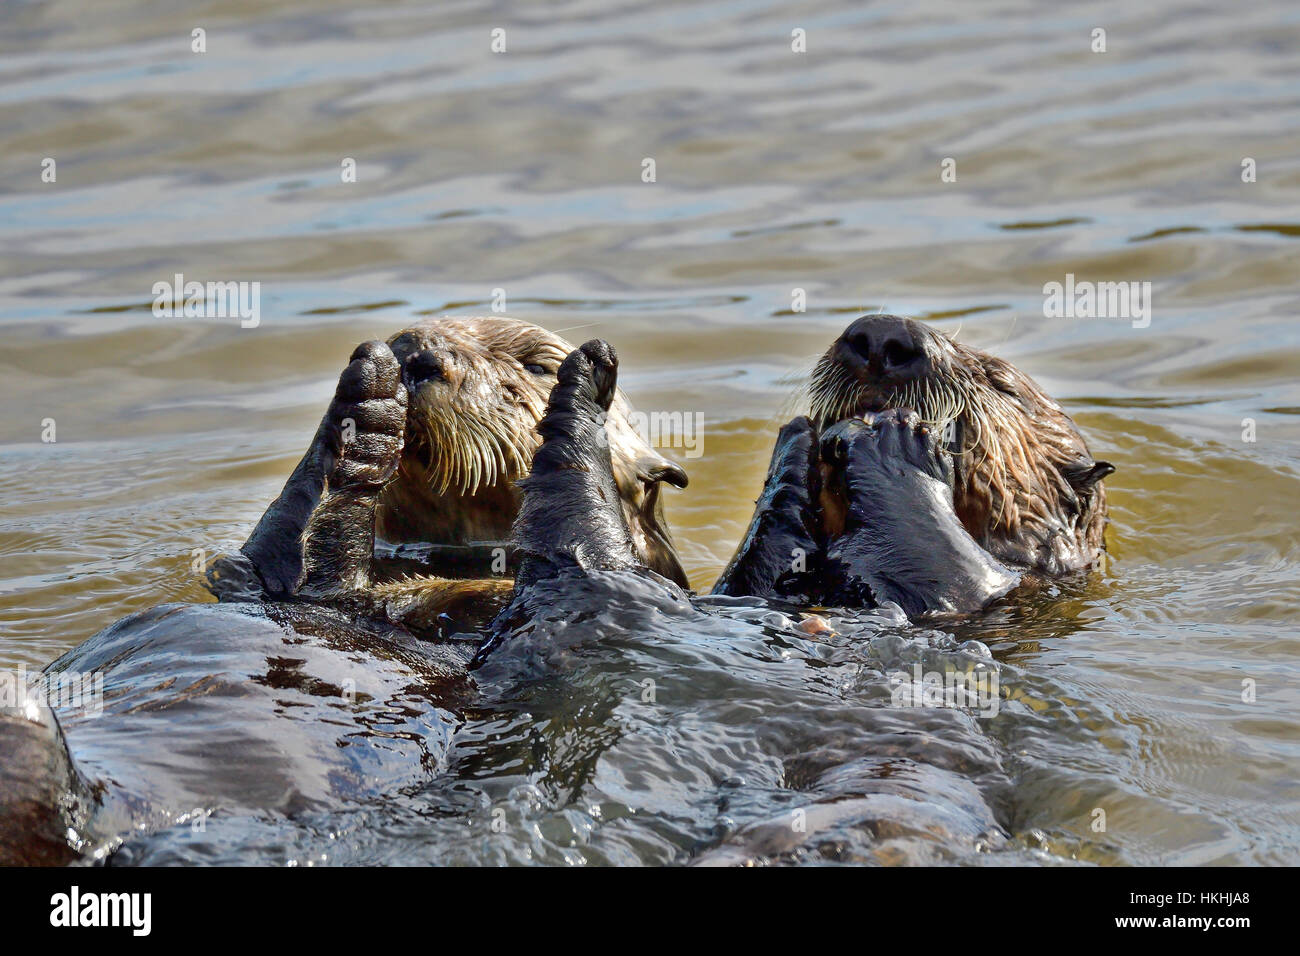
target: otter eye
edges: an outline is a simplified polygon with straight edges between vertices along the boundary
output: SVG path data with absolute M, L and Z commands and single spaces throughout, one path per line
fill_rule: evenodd
M 523 367 L 529 372 L 536 375 L 544 375 L 547 371 L 542 365 L 535 363 L 525 363 Z

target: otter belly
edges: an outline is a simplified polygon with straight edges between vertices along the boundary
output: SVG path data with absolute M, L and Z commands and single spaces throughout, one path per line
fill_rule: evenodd
M 103 697 L 73 709 L 56 707 L 74 766 L 102 797 L 87 827 L 96 843 L 141 827 L 152 829 L 214 813 L 294 812 L 335 807 L 365 800 L 426 779 L 444 767 L 455 711 L 469 690 L 465 667 L 473 648 L 460 649 L 455 643 L 425 644 L 399 632 L 377 630 L 325 609 L 300 605 L 166 605 L 125 618 L 48 666 L 46 675 L 102 675 Z

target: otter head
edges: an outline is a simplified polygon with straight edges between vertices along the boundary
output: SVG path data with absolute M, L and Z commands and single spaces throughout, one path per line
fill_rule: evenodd
M 377 534 L 390 544 L 433 545 L 428 559 L 436 572 L 450 576 L 485 574 L 482 557 L 508 542 L 521 497 L 514 483 L 527 475 L 540 439 L 535 430 L 544 413 L 558 367 L 575 346 L 538 326 L 508 318 L 444 318 L 424 320 L 390 337 L 388 343 L 401 365 L 409 399 L 404 453 L 397 476 L 383 491 L 377 521 Z M 646 565 L 683 586 L 688 585 L 663 517 L 659 494 L 662 481 L 684 488 L 687 474 L 644 442 L 626 420 L 630 407 L 620 391 L 613 402 L 606 425 L 615 477 L 634 544 Z
M 918 322 L 890 315 L 860 317 L 841 334 L 815 366 L 809 389 L 812 417 L 820 429 L 844 419 L 890 408 L 910 408 L 944 436 L 954 460 L 954 508 L 963 525 L 980 545 L 1004 562 L 1052 575 L 1093 566 L 1100 559 L 1106 516 L 1105 493 L 1100 481 L 1115 470 L 1108 462 L 1094 460 L 1073 421 L 1035 382 L 1004 360 L 956 342 Z

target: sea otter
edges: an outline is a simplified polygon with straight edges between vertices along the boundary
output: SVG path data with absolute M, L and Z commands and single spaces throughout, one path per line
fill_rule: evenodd
M 51 664 L 43 680 L 69 674 L 112 672 L 105 715 L 64 712 L 58 718 L 32 694 L 23 708 L 0 714 L 0 864 L 74 859 L 89 819 L 92 833 L 139 825 L 152 828 L 202 806 L 290 811 L 420 778 L 441 759 L 427 732 L 467 697 L 467 665 L 479 642 L 456 639 L 453 632 L 489 620 L 514 586 L 503 562 L 520 494 L 513 484 L 526 473 L 540 439 L 536 431 L 560 362 L 573 346 L 538 326 L 507 318 L 431 318 L 355 350 L 308 450 L 239 553 L 215 561 L 208 576 L 220 605 L 165 605 L 121 620 Z M 620 393 L 610 402 L 606 424 L 617 498 L 639 559 L 675 583 L 687 584 L 660 508 L 659 483 L 686 485 L 685 472 L 644 443 L 627 423 L 628 405 Z M 100 787 L 120 763 L 134 765 L 135 787 Z M 376 540 L 384 552 L 417 542 L 420 561 L 375 557 Z M 395 745 L 393 714 L 409 714 L 408 746 Z M 194 747 L 159 746 L 154 733 L 192 735 Z M 291 697 L 293 721 L 267 719 Z M 59 723 L 79 742 L 75 763 L 66 748 Z
M 809 388 L 812 421 L 821 430 L 850 416 L 896 408 L 912 409 L 924 424 L 946 435 L 954 466 L 954 508 L 976 541 L 1002 561 L 1046 576 L 1093 568 L 1103 552 L 1107 502 L 1101 481 L 1116 469 L 1108 462 L 1094 459 L 1073 421 L 1031 378 L 1008 362 L 958 342 L 917 321 L 890 315 L 870 315 L 857 319 L 834 342 L 815 367 Z
M 509 592 L 513 558 L 509 531 L 520 501 L 515 482 L 525 475 L 539 439 L 536 430 L 560 363 L 573 347 L 561 338 L 531 323 L 503 317 L 446 317 L 423 320 L 380 342 L 360 345 L 342 375 L 335 396 L 305 455 L 241 549 L 241 553 L 218 560 L 209 576 L 212 590 L 223 599 L 293 598 L 303 584 L 303 536 L 346 442 L 355 442 L 358 455 L 379 455 L 399 448 L 393 473 L 374 476 L 383 483 L 372 542 L 382 556 L 371 570 L 371 585 L 418 575 L 421 595 L 441 594 L 440 608 L 426 601 L 420 611 L 431 619 L 457 608 L 480 618 Z M 686 487 L 686 472 L 647 444 L 628 423 L 629 404 L 620 392 L 611 405 L 607 427 L 617 488 L 639 555 L 650 567 L 684 587 L 687 582 L 662 512 L 660 484 Z M 316 551 L 349 550 L 355 542 L 332 539 Z
M 22 759 L 0 768 L 0 783 L 24 779 L 26 788 L 0 786 L 0 859 L 58 859 L 59 835 L 69 828 L 111 850 L 114 832 L 154 830 L 216 806 L 226 813 L 295 813 L 356 805 L 443 771 L 454 712 L 474 698 L 473 668 L 499 668 L 557 638 L 588 640 L 591 630 L 576 625 L 597 606 L 674 617 L 687 632 L 732 607 L 695 599 L 653 565 L 637 532 L 645 501 L 629 509 L 619 481 L 619 451 L 608 424 L 616 402 L 617 359 L 609 346 L 595 341 L 571 353 L 557 369 L 514 531 L 522 559 L 515 582 L 497 592 L 504 606 L 487 632 L 433 641 L 451 594 L 483 596 L 446 577 L 387 580 L 373 543 L 412 443 L 410 387 L 423 379 L 385 343 L 366 343 L 355 352 L 310 452 L 246 548 L 246 562 L 260 570 L 291 568 L 294 602 L 160 607 L 123 620 L 50 665 L 49 673 L 103 672 L 107 691 L 103 716 L 61 715 L 76 746 L 71 757 L 47 712 L 34 730 L 18 715 L 0 715 L 0 739 L 9 739 Z M 759 594 L 862 606 L 894 602 L 911 613 L 976 610 L 1006 594 L 1034 564 L 1005 561 L 984 547 L 956 506 L 966 454 L 978 445 L 941 440 L 937 420 L 870 396 L 869 379 L 858 380 L 866 399 L 819 407 L 781 429 L 766 487 L 749 532 L 715 591 L 720 595 Z M 314 498 L 300 529 L 292 534 L 303 501 Z M 262 548 L 278 532 L 293 548 Z M 62 788 L 68 792 L 56 807 L 40 802 Z M 1083 527 L 1105 518 L 1095 505 Z M 415 459 L 427 475 L 429 454 Z
M 1115 470 L 1109 462 L 1094 459 L 1073 421 L 1032 379 L 1006 361 L 954 341 L 916 321 L 892 315 L 859 317 L 834 341 L 815 366 L 808 389 L 809 415 L 789 423 L 779 434 L 764 489 L 748 531 L 714 587 L 714 593 L 796 597 L 812 603 L 863 603 L 862 582 L 847 582 L 842 570 L 843 535 L 854 527 L 870 526 L 900 542 L 931 523 L 931 510 L 910 511 L 902 500 L 867 496 L 857 512 L 850 507 L 844 481 L 855 473 L 813 452 L 819 432 L 841 449 L 846 430 L 900 413 L 942 439 L 952 474 L 943 480 L 955 514 L 975 545 L 1006 569 L 1032 577 L 1055 576 L 1094 568 L 1103 553 L 1107 503 L 1101 480 Z M 879 580 L 875 589 L 910 612 L 975 610 L 969 599 L 935 605 L 922 595 L 907 596 Z M 938 552 L 928 562 L 934 575 L 943 576 L 946 555 Z M 913 576 L 926 572 L 924 557 L 921 566 L 908 569 Z

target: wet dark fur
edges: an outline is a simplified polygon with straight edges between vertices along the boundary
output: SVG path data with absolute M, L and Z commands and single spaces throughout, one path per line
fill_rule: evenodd
M 0 799 L 0 844 L 13 860 L 59 862 L 60 788 L 97 804 L 84 834 L 99 840 L 171 826 L 187 815 L 212 811 L 285 814 L 353 805 L 445 772 L 445 735 L 428 734 L 430 720 L 446 728 L 473 694 L 468 668 L 476 640 L 428 641 L 445 609 L 470 584 L 440 578 L 376 584 L 372 544 L 382 495 L 403 454 L 405 385 L 396 356 L 380 342 L 357 348 L 335 401 L 357 411 L 364 429 L 334 450 L 322 493 L 303 536 L 300 598 L 297 602 L 166 606 L 128 617 L 64 656 L 49 668 L 105 673 L 105 714 L 92 719 L 70 714 L 71 758 L 56 727 L 0 726 L 34 791 L 12 806 Z M 595 581 L 606 601 L 629 601 L 629 613 L 676 611 L 688 627 L 693 601 L 678 585 L 645 565 L 628 525 L 612 462 L 606 417 L 615 395 L 617 357 L 605 343 L 592 341 L 566 358 L 551 394 L 514 531 L 522 561 L 513 588 L 468 600 L 478 613 L 506 602 L 473 662 L 491 662 L 526 630 L 538 603 L 559 614 L 584 581 Z M 793 495 L 774 494 L 771 532 L 778 541 L 792 527 L 805 534 L 812 501 L 806 488 L 820 458 L 843 470 L 851 513 L 868 516 L 860 528 L 853 523 L 827 561 L 838 597 L 864 603 L 892 599 L 926 610 L 963 602 L 980 605 L 1000 592 L 978 587 L 990 560 L 964 536 L 942 491 L 912 495 L 913 533 L 881 550 L 864 496 L 884 501 L 927 479 L 947 488 L 935 463 L 945 454 L 915 421 L 896 414 L 844 437 L 843 446 L 813 451 L 811 422 L 804 418 L 785 431 L 789 446 L 776 457 Z M 81 758 L 87 766 L 99 792 L 88 789 L 74 768 Z M 806 513 L 792 525 L 778 520 L 787 510 Z M 923 558 L 944 553 L 939 575 Z M 753 553 L 768 554 L 760 527 Z

